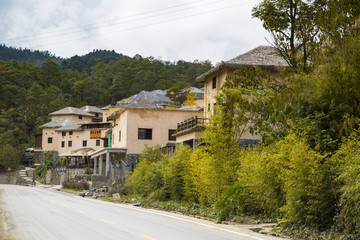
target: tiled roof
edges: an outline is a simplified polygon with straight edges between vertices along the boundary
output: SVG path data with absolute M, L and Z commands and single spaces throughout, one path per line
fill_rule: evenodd
M 204 81 L 207 76 L 225 67 L 225 68 L 236 69 L 243 66 L 251 66 L 255 65 L 265 69 L 275 69 L 283 67 L 289 67 L 286 61 L 276 53 L 276 48 L 269 46 L 260 46 L 253 49 L 228 61 L 223 61 L 215 67 L 207 72 L 197 77 L 196 81 L 199 82 Z
M 40 128 L 57 128 L 64 127 L 64 126 L 76 123 L 74 120 L 70 119 L 56 119 L 58 120 L 54 120 L 45 124 L 41 125 Z
M 162 106 L 174 106 L 179 107 L 175 105 L 174 105 L 170 99 L 166 97 L 166 92 L 162 90 L 155 90 L 150 92 L 148 91 L 141 91 L 141 92 L 126 99 L 119 101 L 112 105 L 112 107 L 124 107 L 110 115 L 109 118 L 111 118 L 117 115 L 122 111 L 124 111 L 124 109 L 143 109 L 158 110 L 162 110 L 166 109 Z M 178 109 L 181 110 L 186 110 L 184 109 Z M 195 110 L 190 110 L 193 111 Z
M 100 114 L 102 113 L 101 109 L 98 108 L 94 106 L 90 106 L 86 105 L 88 106 L 84 106 L 80 108 L 82 110 L 88 113 L 100 113 Z
M 75 115 L 88 116 L 93 117 L 93 115 L 81 109 L 73 107 L 67 107 L 62 109 L 61 109 L 57 111 L 51 113 L 48 115 Z
M 82 131 L 82 124 L 88 123 L 92 123 L 90 122 L 72 122 L 72 123 L 65 125 L 55 130 L 59 132 L 70 131 Z

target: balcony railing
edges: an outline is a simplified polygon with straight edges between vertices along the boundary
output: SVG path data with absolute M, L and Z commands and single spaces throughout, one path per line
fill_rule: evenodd
M 197 128 L 200 130 L 202 130 L 205 128 L 205 124 L 207 121 L 207 119 L 205 118 L 198 118 L 197 116 L 189 119 L 187 119 L 183 122 L 177 124 L 177 133 L 190 129 Z

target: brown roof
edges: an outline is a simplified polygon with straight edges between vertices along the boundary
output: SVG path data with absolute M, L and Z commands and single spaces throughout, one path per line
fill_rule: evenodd
M 255 65 L 265 69 L 277 69 L 283 67 L 289 67 L 286 61 L 276 53 L 276 48 L 269 46 L 260 46 L 253 49 L 228 61 L 223 61 L 215 67 L 207 72 L 197 77 L 196 81 L 199 82 L 205 81 L 206 77 L 218 71 L 223 68 L 236 69 L 240 67 L 251 66 Z
M 61 109 L 57 111 L 51 113 L 48 115 L 75 115 L 88 116 L 92 117 L 95 115 L 90 114 L 83 110 L 78 108 L 72 107 L 67 107 L 62 109 Z

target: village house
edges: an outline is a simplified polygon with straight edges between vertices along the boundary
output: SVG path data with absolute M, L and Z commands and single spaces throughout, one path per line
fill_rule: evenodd
M 199 118 L 189 119 L 178 123 L 177 128 L 177 132 L 175 135 L 177 138 L 177 144 L 183 144 L 195 147 L 200 141 L 202 135 L 201 133 L 205 128 L 205 124 L 214 112 L 214 108 L 216 104 L 215 96 L 219 94 L 223 85 L 228 77 L 234 76 L 234 71 L 239 68 L 250 66 L 257 66 L 261 68 L 274 71 L 274 75 L 280 69 L 288 66 L 287 62 L 284 59 L 277 55 L 275 49 L 270 46 L 260 46 L 228 61 L 222 61 L 214 68 L 196 78 L 196 82 L 204 82 L 204 118 L 198 117 Z M 242 137 L 241 144 L 251 146 L 259 142 L 259 136 L 250 134 L 248 131 Z
M 94 161 L 94 173 L 101 176 L 105 176 L 109 179 L 119 176 L 125 176 L 126 173 L 131 171 L 136 167 L 140 153 L 142 152 L 145 146 L 151 147 L 157 145 L 173 150 L 175 146 L 176 139 L 173 135 L 176 131 L 176 123 L 184 119 L 194 117 L 202 112 L 201 108 L 196 106 L 188 107 L 189 106 L 182 107 L 176 106 L 165 96 L 165 91 L 156 90 L 151 92 L 143 91 L 126 99 L 116 102 L 109 106 L 109 115 L 108 120 L 112 122 L 112 127 L 108 132 L 108 146 L 100 149 L 90 154 Z
M 42 134 L 36 137 L 35 152 L 39 160 L 39 164 L 41 164 L 45 153 L 51 151 L 56 155 L 60 157 L 67 157 L 71 160 L 70 165 L 79 166 L 77 165 L 87 163 L 87 154 L 104 146 L 104 142 L 107 142 L 103 130 L 109 127 L 111 124 L 102 122 L 102 111 L 96 107 L 90 106 L 85 106 L 81 108 L 67 107 L 54 112 L 50 113 L 51 121 L 41 126 Z M 39 144 L 39 138 L 41 138 L 41 144 Z

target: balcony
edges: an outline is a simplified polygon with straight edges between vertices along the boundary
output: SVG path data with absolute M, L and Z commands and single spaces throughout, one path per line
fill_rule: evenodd
M 178 133 L 186 131 L 201 131 L 205 129 L 205 125 L 207 121 L 208 123 L 208 119 L 204 118 L 192 117 L 194 118 L 187 119 L 182 122 L 177 124 L 177 132 L 175 133 Z

